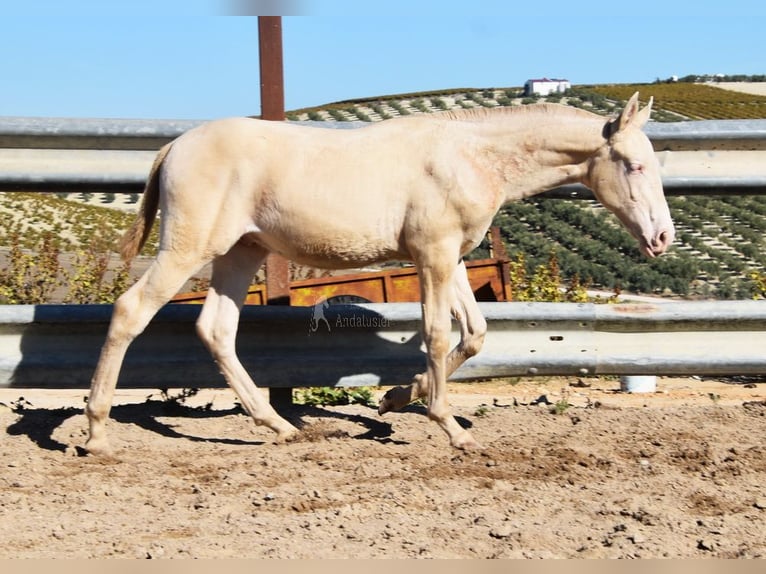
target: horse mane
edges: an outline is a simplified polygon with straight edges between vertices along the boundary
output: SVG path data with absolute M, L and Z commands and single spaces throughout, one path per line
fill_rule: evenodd
M 485 108 L 487 107 L 451 110 L 435 113 L 431 116 L 460 121 L 481 121 L 506 116 L 537 114 L 586 118 L 592 119 L 599 116 L 586 110 L 558 104 L 543 103 L 529 105 Z

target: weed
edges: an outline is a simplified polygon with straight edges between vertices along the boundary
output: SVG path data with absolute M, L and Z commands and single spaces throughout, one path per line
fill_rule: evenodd
M 63 271 L 59 262 L 59 250 L 52 234 L 48 233 L 44 234 L 36 254 L 29 253 L 22 249 L 19 231 L 14 231 L 9 238 L 10 247 L 8 263 L 4 269 L 0 269 L 0 304 L 39 304 L 47 302 L 56 288 L 64 282 L 62 275 Z
M 476 409 L 474 413 L 474 416 L 478 417 L 482 417 L 486 416 L 489 412 L 489 407 L 485 404 L 480 404 Z
M 296 404 L 312 406 L 324 406 L 358 404 L 374 408 L 377 404 L 371 389 L 368 387 L 346 388 L 328 387 L 312 387 L 314 388 L 299 389 L 295 391 L 293 399 Z
M 210 411 L 212 408 L 212 401 L 200 407 L 190 407 L 185 404 L 186 400 L 198 394 L 200 389 L 196 388 L 187 388 L 181 389 L 179 393 L 174 395 L 169 394 L 168 388 L 160 389 L 161 398 L 163 402 L 162 407 L 165 412 L 170 415 L 175 414 L 180 414 L 185 411 L 192 410 Z M 151 394 L 147 399 L 147 401 L 151 400 Z
M 46 231 L 39 235 L 37 243 L 29 244 L 29 240 L 23 236 L 19 227 L 14 227 L 7 236 L 8 258 L 5 267 L 0 270 L 0 304 L 43 304 L 62 300 L 66 303 L 111 303 L 127 288 L 130 280 L 130 264 L 122 264 L 114 269 L 110 269 L 111 247 L 116 237 L 116 231 L 102 220 L 90 232 L 88 248 L 77 251 L 71 266 L 62 263 L 61 241 L 52 231 Z M 65 290 L 66 295 L 59 294 Z
M 586 302 L 590 299 L 587 294 L 587 283 L 583 283 L 577 274 L 573 276 L 567 289 L 562 291 L 559 286 L 563 284 L 556 252 L 551 250 L 547 264 L 538 265 L 531 276 L 527 272 L 527 267 L 525 256 L 520 252 L 515 259 L 509 263 L 510 284 L 513 300 L 517 301 L 554 302 Z
M 23 397 L 24 396 L 19 396 L 15 401 L 11 401 L 10 405 L 11 409 L 14 413 L 23 413 L 27 409 L 34 405 Z
M 749 275 L 749 277 L 752 282 L 751 290 L 753 299 L 766 299 L 766 273 L 757 271 L 752 271 Z
M 572 405 L 571 405 L 566 398 L 561 398 L 563 399 L 558 400 L 554 405 L 550 407 L 550 413 L 557 415 L 561 415 L 565 413 Z
M 198 388 L 186 388 L 182 389 L 178 395 L 170 395 L 167 388 L 161 388 L 160 391 L 162 400 L 170 402 L 176 402 L 182 405 L 187 399 L 196 395 L 200 392 Z

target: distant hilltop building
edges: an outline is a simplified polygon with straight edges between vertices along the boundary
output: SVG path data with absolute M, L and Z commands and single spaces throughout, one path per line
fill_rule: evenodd
M 537 95 L 546 96 L 552 93 L 562 93 L 571 88 L 571 83 L 565 79 L 552 79 L 545 78 L 541 79 L 531 79 L 526 82 L 524 86 L 524 94 L 527 96 Z

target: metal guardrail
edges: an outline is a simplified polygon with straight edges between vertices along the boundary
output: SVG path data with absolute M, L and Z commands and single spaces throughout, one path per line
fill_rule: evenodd
M 453 380 L 530 375 L 743 375 L 766 374 L 766 301 L 732 301 L 715 303 L 677 302 L 661 304 L 480 303 L 490 326 L 483 351 L 456 371 Z M 243 363 L 260 387 L 277 387 L 392 385 L 406 383 L 426 365 L 419 334 L 420 305 L 412 303 L 330 306 L 313 332 L 311 320 L 313 308 L 253 306 L 244 308 L 239 328 L 238 351 Z M 0 387 L 84 388 L 89 385 L 113 308 L 109 305 L 41 305 L 37 306 L 0 306 Z M 196 334 L 194 326 L 200 306 L 166 305 L 130 347 L 120 377 L 120 386 L 141 388 L 218 387 L 225 383 Z
M 203 122 L 194 120 L 149 120 L 63 119 L 0 117 L 0 190 L 137 192 L 141 192 L 157 148 Z M 646 129 L 661 162 L 664 187 L 668 195 L 684 195 L 706 193 L 766 194 L 766 120 L 709 120 L 672 123 L 650 123 Z M 548 197 L 588 198 L 593 196 L 582 185 L 560 187 L 547 193 Z M 360 122 L 299 122 L 324 128 L 356 128 L 367 124 Z
M 642 375 L 733 375 L 766 374 L 766 302 L 747 301 L 705 303 L 667 303 L 660 305 L 614 305 L 522 303 L 481 304 L 490 326 L 484 350 L 458 370 L 452 379 L 527 375 Z M 238 347 L 242 360 L 260 386 L 272 388 L 403 384 L 425 367 L 419 334 L 420 308 L 416 303 L 332 307 L 316 332 L 310 332 L 311 307 L 247 307 L 239 327 Z M 191 121 L 0 118 L 0 191 L 141 191 L 157 148 L 201 122 Z M 0 387 L 84 388 L 89 384 L 109 322 L 112 306 L 0 306 Z M 766 119 L 648 124 L 647 131 L 662 165 L 664 186 L 667 194 L 723 193 L 766 194 Z M 167 305 L 129 349 L 119 384 L 132 387 L 223 386 L 222 378 L 194 331 L 198 306 Z M 591 197 L 583 186 L 568 186 L 548 192 L 550 197 Z M 318 127 L 353 128 L 358 124 L 321 122 Z
M 200 121 L 148 120 L 133 120 L 0 117 L 0 191 L 89 191 L 142 192 L 153 158 L 160 147 L 203 122 Z

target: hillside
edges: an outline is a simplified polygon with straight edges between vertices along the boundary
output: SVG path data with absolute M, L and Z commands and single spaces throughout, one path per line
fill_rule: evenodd
M 532 199 L 505 207 L 494 222 L 501 227 L 509 254 L 523 252 L 530 267 L 544 264 L 552 252 L 557 255 L 564 277 L 577 276 L 601 288 L 691 297 L 746 298 L 752 294 L 751 273 L 766 270 L 766 197 L 736 196 L 669 197 L 670 208 L 677 225 L 678 238 L 668 254 L 654 261 L 645 261 L 637 251 L 635 243 L 616 221 L 594 202 L 575 200 Z M 288 113 L 289 119 L 323 121 L 378 121 L 398 116 L 474 107 L 516 106 L 545 101 L 580 107 L 605 115 L 613 114 L 636 91 L 640 91 L 642 102 L 654 97 L 653 120 L 666 122 L 705 119 L 749 119 L 766 118 L 766 92 L 751 87 L 765 84 L 746 84 L 747 92 L 730 89 L 738 84 L 727 83 L 725 90 L 712 84 L 683 81 L 646 84 L 623 84 L 575 87 L 562 96 L 524 97 L 521 88 L 458 89 L 427 93 L 394 95 L 373 99 L 356 99 Z M 474 256 L 486 256 L 486 250 L 478 249 Z
M 533 199 L 509 205 L 500 211 L 494 223 L 500 226 L 510 256 L 523 252 L 530 270 L 547 262 L 552 252 L 556 254 L 564 278 L 577 277 L 598 288 L 699 298 L 750 298 L 752 291 L 751 273 L 766 271 L 766 196 L 721 196 L 669 197 L 670 208 L 677 225 L 677 240 L 666 256 L 649 262 L 637 252 L 634 240 L 617 224 L 614 218 L 594 202 L 577 200 Z M 464 89 L 339 102 L 315 108 L 288 112 L 289 119 L 323 121 L 380 121 L 397 116 L 459 108 L 525 105 L 539 101 L 554 101 L 610 115 L 635 91 L 640 91 L 642 101 L 654 96 L 654 121 L 678 121 L 696 119 L 766 118 L 766 96 L 722 89 L 714 86 L 681 82 L 626 85 L 577 86 L 562 96 L 543 98 L 524 98 L 519 88 L 471 90 Z M 39 244 L 39 230 L 48 229 L 60 238 L 63 251 L 96 244 L 109 244 L 132 218 L 123 211 L 104 208 L 114 204 L 114 194 L 96 194 L 88 199 L 99 207 L 68 201 L 50 194 L 45 195 L 0 193 L 0 213 L 6 223 L 0 230 L 0 244 L 7 245 L 14 229 L 27 249 Z M 130 207 L 136 197 L 119 200 L 120 208 Z M 488 253 L 482 246 L 472 256 L 484 257 Z M 305 277 L 306 273 L 294 268 L 295 277 Z M 70 194 L 69 199 L 78 199 L 78 194 Z
M 575 86 L 565 94 L 545 97 L 525 97 L 521 88 L 456 89 L 443 91 L 393 95 L 370 99 L 355 99 L 287 112 L 288 119 L 295 121 L 379 121 L 399 116 L 468 108 L 525 105 L 542 101 L 555 102 L 588 109 L 597 113 L 610 114 L 635 92 L 639 90 L 643 102 L 654 97 L 653 121 L 678 121 L 700 119 L 766 119 L 766 89 L 752 89 L 753 86 L 764 87 L 766 83 L 744 83 L 746 92 L 730 88 L 743 84 L 724 83 L 725 89 L 713 84 L 702 84 L 686 82 L 644 84 L 619 84 L 588 86 Z

